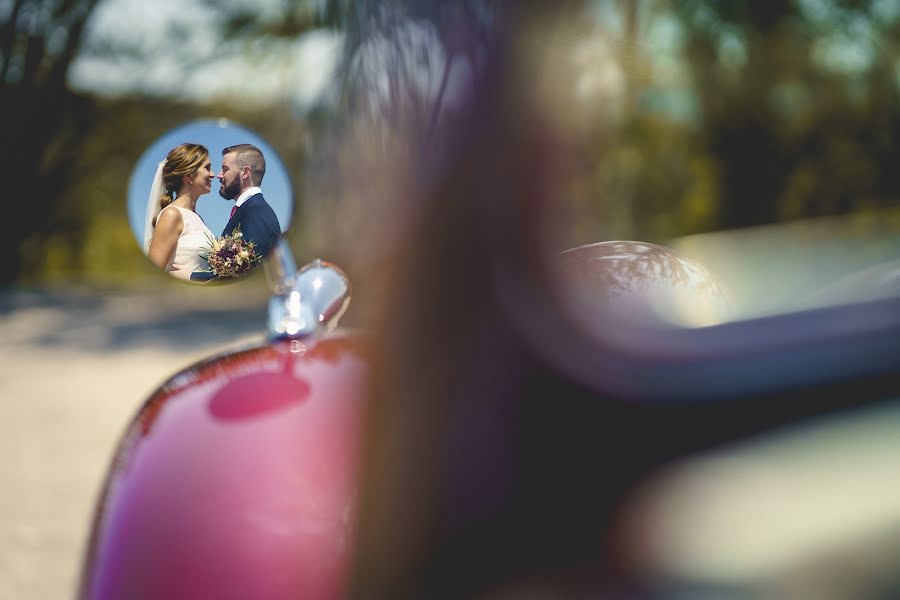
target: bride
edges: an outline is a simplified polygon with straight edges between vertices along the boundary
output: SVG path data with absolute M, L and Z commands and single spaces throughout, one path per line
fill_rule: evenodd
M 200 256 L 200 250 L 207 247 L 213 235 L 195 210 L 196 204 L 200 196 L 209 192 L 214 178 L 207 148 L 199 144 L 183 143 L 171 150 L 164 161 L 160 162 L 155 175 L 148 201 L 145 223 L 144 240 L 145 252 L 153 264 L 179 278 L 187 279 L 193 271 L 209 270 L 208 262 Z

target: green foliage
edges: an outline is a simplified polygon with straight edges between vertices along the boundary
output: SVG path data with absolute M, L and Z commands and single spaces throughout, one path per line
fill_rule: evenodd
M 675 88 L 697 106 L 697 115 L 686 123 L 682 116 L 639 103 L 631 103 L 619 123 L 595 150 L 610 157 L 595 168 L 614 173 L 593 177 L 596 210 L 613 229 L 607 236 L 662 240 L 681 235 L 813 217 L 847 214 L 898 205 L 900 194 L 895 168 L 900 160 L 900 89 L 897 74 L 899 19 L 883 17 L 873 2 L 818 3 L 819 13 L 806 6 L 813 2 L 760 2 L 756 1 L 655 3 L 657 10 L 640 12 L 646 20 L 675 16 L 683 41 L 677 59 L 689 76 L 677 83 L 643 75 L 654 68 L 643 67 L 641 77 L 635 76 L 643 61 L 651 63 L 659 58 L 645 49 L 652 45 L 650 39 L 636 39 L 627 74 L 631 97 L 660 97 Z M 821 49 L 848 29 L 868 32 L 872 60 L 850 64 Z M 647 22 L 635 29 L 649 31 Z
M 67 220 L 56 219 L 55 206 L 71 172 L 71 160 L 82 137 L 94 118 L 91 105 L 67 90 L 65 86 L 66 73 L 81 44 L 87 20 L 97 0 L 62 0 L 56 1 L 18 0 L 6 8 L 0 18 L 0 137 L 0 161 L 9 172 L 3 193 L 13 201 L 7 203 L 5 218 L 8 224 L 0 241 L 0 252 L 6 259 L 0 263 L 0 283 L 7 282 L 33 270 L 42 260 L 44 247 L 41 242 L 58 227 L 69 232 L 77 231 L 83 222 L 78 218 Z
M 238 38 L 255 39 L 261 37 L 294 38 L 316 28 L 343 28 L 352 16 L 357 3 L 350 0 L 326 0 L 322 2 L 300 2 L 285 0 L 268 4 L 264 16 L 261 15 L 260 5 L 224 3 L 213 0 L 206 0 L 204 2 L 222 15 L 222 29 L 221 34 L 223 38 Z

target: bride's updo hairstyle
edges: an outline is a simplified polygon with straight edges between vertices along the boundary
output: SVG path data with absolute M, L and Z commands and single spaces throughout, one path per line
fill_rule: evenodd
M 168 153 L 162 174 L 164 185 L 164 193 L 159 197 L 160 211 L 170 204 L 181 187 L 183 175 L 193 175 L 204 163 L 209 155 L 208 149 L 201 144 L 189 143 L 182 143 L 174 148 Z M 153 223 L 154 227 L 156 223 L 155 217 Z

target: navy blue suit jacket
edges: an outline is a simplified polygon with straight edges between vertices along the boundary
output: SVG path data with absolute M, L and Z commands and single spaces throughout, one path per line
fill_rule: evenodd
M 255 243 L 256 252 L 264 258 L 270 251 L 281 233 L 281 229 L 275 212 L 265 200 L 260 192 L 247 199 L 238 209 L 225 226 L 222 236 L 230 235 L 236 227 L 240 226 L 244 239 Z
M 260 192 L 247 199 L 236 211 L 223 230 L 222 236 L 230 235 L 236 227 L 239 226 L 245 240 L 254 242 L 257 253 L 264 258 L 268 254 L 281 234 L 281 229 L 275 212 L 265 200 Z M 193 272 L 190 279 L 194 281 L 207 281 L 215 277 L 212 273 L 204 272 Z

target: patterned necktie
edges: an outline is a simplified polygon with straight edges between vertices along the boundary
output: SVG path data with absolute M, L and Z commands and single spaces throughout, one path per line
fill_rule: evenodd
M 232 207 L 230 215 L 229 220 L 234 217 L 234 215 L 237 209 L 237 206 L 233 206 L 235 207 Z

